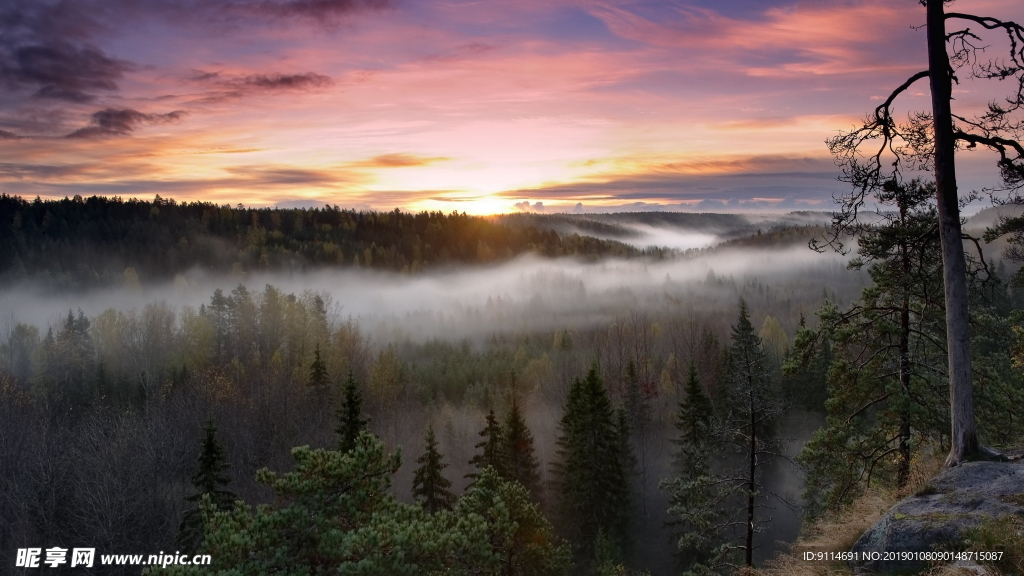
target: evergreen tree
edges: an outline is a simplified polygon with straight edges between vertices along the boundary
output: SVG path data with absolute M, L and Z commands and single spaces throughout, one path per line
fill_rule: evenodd
M 347 452 L 353 449 L 361 432 L 365 430 L 369 420 L 361 418 L 362 398 L 353 375 L 350 371 L 343 390 L 343 405 L 337 412 L 339 423 L 335 430 L 338 437 L 339 449 L 343 452 Z
M 413 494 L 417 501 L 421 502 L 426 510 L 432 514 L 436 513 L 441 510 L 450 510 L 456 499 L 454 495 L 450 490 L 452 483 L 444 477 L 442 471 L 448 466 L 443 461 L 443 455 L 439 453 L 433 427 L 429 424 L 425 437 L 425 452 L 415 461 L 420 465 L 414 472 Z
M 628 538 L 630 507 L 627 455 L 622 453 L 622 443 L 617 418 L 595 362 L 584 379 L 576 379 L 569 391 L 563 415 L 560 421 L 559 461 L 553 470 L 559 506 L 559 516 L 565 532 L 574 546 L 578 559 L 585 564 L 590 563 L 594 557 L 594 547 L 600 533 L 607 534 L 621 551 Z
M 459 501 L 456 511 L 459 515 L 476 514 L 487 521 L 487 536 L 501 569 L 491 573 L 495 576 L 555 576 L 567 574 L 571 563 L 571 552 L 568 545 L 554 534 L 551 525 L 543 515 L 525 487 L 513 480 L 502 478 L 493 467 L 485 466 L 471 489 Z
M 859 256 L 850 262 L 851 268 L 867 268 L 874 285 L 862 290 L 861 299 L 844 312 L 829 303 L 818 313 L 822 323 L 817 333 L 806 332 L 797 336 L 798 361 L 786 367 L 807 366 L 815 356 L 830 355 L 826 424 L 805 447 L 799 459 L 808 468 L 805 497 L 812 513 L 850 503 L 871 480 L 893 481 L 898 487 L 907 485 L 915 443 L 940 440 L 949 430 L 948 394 L 945 390 L 945 320 L 940 248 L 934 207 L 929 204 L 935 187 L 915 181 L 904 185 L 889 182 L 879 200 L 897 209 L 884 215 L 878 224 L 864 228 L 858 238 Z
M 679 436 L 673 441 L 677 449 L 676 467 L 679 477 L 691 479 L 707 474 L 709 469 L 709 457 L 713 411 L 713 405 L 698 376 L 696 365 L 691 361 L 688 368 L 688 376 L 684 389 L 684 401 L 678 403 L 678 410 L 674 425 Z
M 539 463 L 535 455 L 534 440 L 532 434 L 527 426 L 517 400 L 513 394 L 511 406 L 503 427 L 504 435 L 504 466 L 506 478 L 517 482 L 526 488 L 534 502 L 539 502 L 542 497 L 539 469 Z
M 478 504 L 463 514 L 441 511 L 431 515 L 421 507 L 399 503 L 389 491 L 392 476 L 401 462 L 398 454 L 387 454 L 382 442 L 365 431 L 349 453 L 301 446 L 293 449 L 294 471 L 279 475 L 265 468 L 257 472 L 257 480 L 275 492 L 274 503 L 254 508 L 240 501 L 228 511 L 217 514 L 212 506 L 204 506 L 208 525 L 203 551 L 211 555 L 213 566 L 171 566 L 159 572 L 171 576 L 229 576 L 275 574 L 356 574 L 372 576 L 435 574 L 500 574 L 501 565 L 488 536 L 514 534 L 516 527 L 514 519 L 529 520 L 528 512 L 502 496 Z M 527 544 L 522 559 L 541 559 L 556 556 L 539 546 L 534 555 Z M 487 518 L 475 512 L 494 505 Z M 559 574 L 556 570 L 534 574 Z M 513 519 L 502 514 L 511 510 Z
M 769 362 L 760 337 L 756 334 L 750 319 L 746 302 L 741 299 L 739 316 L 736 325 L 732 328 L 730 356 L 732 360 L 729 392 L 730 402 L 724 437 L 738 453 L 742 454 L 746 462 L 740 474 L 734 476 L 737 480 L 730 482 L 732 493 L 744 494 L 745 532 L 742 545 L 745 566 L 753 566 L 754 534 L 762 529 L 762 520 L 756 517 L 758 496 L 763 497 L 761 478 L 762 468 L 774 450 L 769 434 L 769 427 L 783 411 L 782 405 L 775 396 L 771 384 Z
M 326 390 L 330 382 L 325 362 L 321 358 L 319 342 L 315 349 L 313 362 L 310 366 L 309 379 L 309 385 L 316 390 Z
M 820 343 L 816 341 L 816 332 L 807 327 L 805 317 L 801 313 L 793 347 L 787 353 L 782 369 L 784 376 L 781 389 L 783 398 L 787 403 L 813 412 L 825 412 L 825 403 L 828 397 L 827 374 L 832 361 L 832 342 L 823 338 Z
M 204 427 L 204 435 L 198 460 L 198 471 L 190 478 L 196 492 L 185 499 L 194 505 L 184 513 L 175 543 L 183 550 L 194 553 L 202 545 L 204 537 L 204 524 L 201 504 L 206 500 L 215 510 L 229 510 L 235 500 L 235 494 L 223 488 L 231 482 L 226 472 L 229 467 L 223 447 L 216 439 L 216 428 L 211 419 Z
M 503 430 L 496 417 L 492 407 L 486 418 L 485 427 L 478 433 L 482 440 L 474 446 L 480 451 L 468 463 L 475 468 L 475 472 L 466 473 L 465 477 L 474 481 L 470 483 L 471 488 L 485 467 L 491 467 L 502 477 L 507 477 L 506 471 L 505 442 Z
M 673 441 L 677 448 L 676 461 L 676 477 L 662 481 L 660 486 L 669 498 L 668 514 L 674 519 L 669 523 L 675 539 L 676 553 L 685 575 L 717 575 L 728 571 L 728 555 L 732 548 L 721 528 L 727 522 L 728 514 L 719 506 L 725 487 L 719 478 L 710 474 L 709 457 L 713 442 L 713 405 L 698 377 L 696 365 L 691 361 L 684 391 L 684 401 L 679 403 L 675 425 L 679 436 Z

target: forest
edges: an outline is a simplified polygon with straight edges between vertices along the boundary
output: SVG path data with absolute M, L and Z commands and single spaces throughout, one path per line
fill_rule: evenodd
M 574 217 L 485 219 L 459 215 L 219 208 L 211 205 L 96 199 L 30 202 L 4 196 L 4 249 L 9 257 L 0 323 L 0 550 L 84 543 L 108 554 L 204 551 L 212 556 L 213 568 L 173 567 L 174 573 L 517 574 L 731 574 L 740 566 L 763 566 L 810 522 L 843 509 L 872 486 L 904 487 L 920 462 L 949 449 L 949 423 L 941 274 L 931 186 L 915 182 L 894 193 L 889 207 L 852 240 L 858 250 L 849 256 L 811 251 L 806 244 L 826 230 L 791 217 L 711 227 L 734 217 L 705 216 L 718 242 L 700 249 L 645 249 L 560 228 Z M 1009 278 L 1020 253 L 1011 248 L 970 257 L 972 347 L 979 432 L 987 446 L 1019 445 L 1024 435 L 1024 293 Z M 680 222 L 666 218 L 646 224 L 681 234 Z M 94 573 L 138 573 L 137 568 L 105 566 Z M 593 225 L 620 229 L 629 217 Z

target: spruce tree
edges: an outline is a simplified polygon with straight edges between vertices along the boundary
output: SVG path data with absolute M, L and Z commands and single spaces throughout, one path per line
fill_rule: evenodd
M 684 401 L 678 403 L 678 412 L 674 423 L 678 436 L 673 442 L 677 447 L 676 472 L 680 477 L 692 479 L 708 473 L 709 465 L 710 439 L 713 414 L 713 405 L 698 376 L 696 366 L 692 360 L 688 368 L 688 376 L 684 389 Z
M 320 390 L 326 390 L 330 382 L 325 362 L 321 358 L 319 342 L 315 347 L 314 360 L 310 366 L 309 379 L 309 384 L 313 389 Z
M 505 474 L 507 478 L 518 482 L 529 491 L 531 499 L 535 502 L 540 502 L 542 495 L 539 470 L 539 463 L 535 455 L 534 439 L 525 421 L 517 400 L 513 395 L 511 406 L 503 427 L 505 433 L 504 438 L 504 464 Z
M 488 413 L 484 428 L 478 433 L 482 440 L 474 446 L 479 451 L 468 463 L 476 469 L 466 474 L 465 478 L 471 479 L 470 488 L 474 485 L 481 472 L 488 466 L 494 469 L 502 478 L 506 478 L 505 464 L 506 460 L 505 453 L 505 437 L 501 426 L 498 422 L 492 407 Z
M 362 398 L 353 375 L 350 371 L 343 390 L 344 397 L 342 406 L 337 412 L 339 423 L 335 430 L 338 436 L 339 449 L 343 452 L 348 452 L 355 448 L 356 442 L 361 432 L 366 429 L 368 419 L 363 419 L 361 414 Z
M 444 477 L 442 471 L 448 466 L 443 461 L 443 455 L 439 453 L 435 435 L 432 425 L 429 425 L 425 437 L 425 452 L 415 461 L 420 465 L 414 472 L 413 494 L 415 499 L 421 503 L 427 511 L 433 514 L 441 510 L 450 510 L 455 502 L 456 498 L 450 490 L 452 483 Z
M 585 379 L 576 379 L 569 392 L 560 426 L 558 461 L 553 470 L 559 505 L 558 511 L 563 529 L 573 544 L 577 557 L 581 562 L 590 563 L 594 557 L 594 547 L 600 533 L 606 534 L 620 551 L 627 540 L 630 511 L 627 457 L 623 452 L 620 430 L 609 396 L 595 363 L 590 369 Z
M 201 504 L 204 498 L 208 498 L 217 510 L 229 510 L 236 498 L 234 493 L 223 488 L 231 481 L 226 472 L 229 467 L 223 447 L 216 439 L 216 428 L 211 419 L 205 426 L 198 462 L 198 469 L 190 479 L 196 492 L 185 499 L 194 505 L 184 513 L 179 528 L 176 544 L 184 551 L 193 552 L 201 546 L 204 538 L 204 528 Z
M 728 572 L 728 539 L 721 529 L 729 515 L 719 506 L 721 484 L 710 473 L 709 459 L 713 437 L 713 405 L 698 377 L 696 365 L 691 360 L 683 400 L 679 404 L 675 424 L 679 436 L 673 441 L 677 448 L 675 477 L 661 481 L 660 487 L 669 498 L 668 514 L 673 518 L 669 523 L 676 543 L 676 554 L 685 576 L 699 574 L 707 576 Z
M 754 534 L 760 530 L 760 525 L 764 522 L 756 517 L 757 499 L 762 492 L 761 475 L 763 466 L 775 449 L 768 432 L 770 426 L 783 410 L 782 404 L 775 396 L 771 384 L 769 362 L 760 338 L 756 333 L 750 321 L 748 309 L 745 301 L 741 299 L 739 317 L 732 331 L 732 336 L 729 396 L 731 401 L 726 422 L 727 430 L 725 437 L 737 452 L 743 455 L 745 462 L 741 473 L 734 476 L 740 480 L 731 484 L 737 492 L 745 492 L 745 535 L 742 547 L 745 554 L 744 563 L 751 567 L 753 562 Z

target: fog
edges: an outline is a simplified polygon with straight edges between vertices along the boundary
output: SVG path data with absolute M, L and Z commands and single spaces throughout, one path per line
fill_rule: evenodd
M 545 477 L 556 458 L 556 438 L 568 383 L 584 374 L 595 358 L 601 362 L 602 377 L 621 404 L 623 364 L 629 354 L 646 354 L 640 378 L 654 387 L 649 435 L 644 441 L 643 474 L 638 480 L 636 556 L 653 575 L 673 574 L 666 497 L 657 487 L 660 479 L 672 476 L 674 418 L 684 360 L 693 360 L 695 335 L 701 328 L 714 331 L 722 346 L 728 346 L 728 326 L 735 321 L 739 297 L 748 298 L 755 327 L 771 314 L 791 338 L 801 315 L 810 318 L 826 298 L 842 303 L 854 300 L 867 282 L 866 273 L 847 270 L 844 255 L 814 252 L 802 244 L 770 248 L 710 247 L 731 234 L 620 221 L 615 226 L 633 231 L 630 241 L 692 250 L 680 258 L 583 260 L 526 255 L 499 264 L 406 274 L 351 267 L 294 273 L 210 274 L 195 268 L 164 284 L 127 285 L 73 294 L 54 294 L 37 285 L 25 283 L 0 293 L 0 329 L 21 322 L 57 332 L 72 309 L 92 319 L 109 309 L 129 312 L 157 302 L 174 312 L 207 304 L 216 288 L 228 293 L 242 283 L 259 303 L 264 287 L 270 284 L 285 294 L 319 294 L 334 328 L 348 322 L 366 337 L 365 350 L 357 337 L 345 365 L 366 385 L 389 344 L 400 344 L 405 382 L 415 382 L 416 391 L 395 400 L 374 400 L 366 406 L 373 432 L 406 455 L 392 485 L 397 496 L 409 501 L 413 470 L 427 422 L 433 423 L 456 491 L 462 491 L 488 403 L 503 411 L 504 377 L 477 373 L 457 397 L 429 387 L 436 381 L 455 381 L 428 346 L 439 340 L 482 351 L 495 335 L 512 348 L 483 358 L 501 370 L 531 337 L 534 347 L 518 375 L 528 392 L 523 404 Z M 296 397 L 289 375 L 250 374 L 240 378 L 243 402 L 214 406 L 235 467 L 234 489 L 251 502 L 266 496 L 252 479 L 256 468 L 283 469 L 290 465 L 287 449 L 298 444 L 333 445 L 333 419 L 330 404 Z M 800 526 L 799 512 L 778 504 L 768 534 L 759 537 L 758 560 L 770 557 L 781 547 L 775 541 L 793 541 Z M 820 415 L 794 411 L 780 421 L 782 452 L 793 457 L 820 422 Z M 181 470 L 188 470 L 192 446 L 184 441 L 211 408 L 192 397 L 195 405 L 172 413 L 181 447 Z M 766 466 L 767 488 L 796 500 L 803 480 L 789 463 Z M 572 351 L 551 342 L 561 331 L 577 340 Z M 306 374 L 309 358 L 296 359 L 296 374 Z M 732 457 L 716 455 L 716 466 L 727 469 Z M 168 506 L 180 506 L 180 494 L 167 496 Z M 330 364 L 333 376 L 340 374 L 341 364 Z M 342 353 L 325 345 L 324 355 Z
M 844 270 L 845 257 L 832 253 L 816 253 L 802 246 L 778 250 L 712 250 L 695 257 L 672 260 L 613 260 L 585 262 L 570 258 L 550 259 L 527 255 L 502 264 L 412 275 L 358 269 L 324 270 L 299 274 L 253 273 L 242 275 L 209 275 L 195 269 L 165 285 L 108 288 L 76 294 L 48 294 L 30 283 L 0 293 L 0 314 L 2 318 L 45 328 L 71 310 L 80 310 L 89 318 L 111 308 L 124 311 L 160 301 L 173 308 L 206 304 L 216 288 L 228 292 L 241 284 L 258 293 L 269 283 L 285 293 L 299 294 L 308 290 L 324 296 L 336 318 L 353 318 L 374 338 L 451 339 L 477 338 L 495 333 L 546 331 L 570 326 L 582 328 L 601 323 L 626 309 L 659 310 L 671 299 L 716 300 L 723 296 L 720 288 L 706 286 L 709 277 L 730 279 L 740 284 L 756 279 L 770 284 L 785 278 L 805 278 L 812 270 L 856 278 L 861 275 Z

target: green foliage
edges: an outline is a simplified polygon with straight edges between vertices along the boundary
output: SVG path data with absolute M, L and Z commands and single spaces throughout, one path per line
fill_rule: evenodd
M 321 357 L 319 343 L 315 347 L 314 359 L 310 366 L 309 377 L 309 386 L 315 390 L 325 391 L 330 384 L 330 379 L 327 370 L 326 365 Z
M 711 446 L 711 429 L 714 412 L 712 402 L 698 376 L 695 363 L 690 361 L 688 371 L 688 376 L 684 390 L 684 401 L 678 403 L 678 412 L 674 423 L 678 436 L 673 442 L 677 447 L 676 469 L 680 477 L 693 478 L 706 474 L 709 466 L 709 454 Z
M 805 317 L 801 314 L 793 346 L 788 352 L 784 360 L 782 368 L 783 376 L 781 390 L 783 398 L 789 404 L 811 411 L 824 412 L 828 393 L 826 376 L 832 361 L 832 342 L 824 338 L 819 341 L 817 332 L 807 327 Z
M 442 473 L 447 464 L 443 462 L 443 455 L 439 453 L 433 426 L 429 424 L 425 436 L 425 451 L 416 461 L 419 466 L 414 473 L 413 496 L 422 504 L 426 510 L 432 514 L 442 510 L 450 510 L 455 502 L 455 496 L 450 490 L 452 484 Z
M 507 225 L 495 219 L 437 212 L 358 212 L 330 206 L 309 209 L 253 208 L 221 206 L 206 202 L 179 203 L 157 197 L 152 202 L 99 197 L 30 201 L 3 193 L 0 197 L 0 285 L 28 278 L 45 279 L 51 286 L 69 289 L 124 283 L 126 269 L 131 267 L 135 281 L 165 280 L 193 268 L 224 272 L 264 269 L 301 269 L 309 266 L 354 265 L 398 271 L 411 271 L 460 263 L 478 263 L 533 252 L 547 256 L 633 256 L 647 253 L 624 243 L 575 234 L 563 234 L 535 225 Z
M 478 433 L 482 440 L 474 446 L 480 451 L 472 457 L 469 464 L 475 467 L 475 472 L 468 473 L 465 477 L 473 480 L 472 486 L 481 471 L 488 467 L 493 468 L 502 478 L 507 477 L 505 470 L 506 459 L 504 434 L 492 408 L 487 413 L 485 427 Z
M 720 486 L 710 475 L 709 457 L 713 445 L 712 430 L 714 414 L 712 403 L 699 379 L 695 364 L 690 361 L 688 378 L 684 390 L 684 401 L 679 403 L 675 424 L 678 435 L 673 441 L 677 449 L 674 478 L 662 480 L 660 487 L 669 499 L 668 513 L 672 519 L 668 524 L 675 537 L 676 553 L 685 574 L 716 573 L 727 560 L 729 549 L 726 539 L 717 529 L 726 514 L 719 508 L 720 500 L 718 490 Z
M 212 555 L 213 569 L 173 566 L 166 571 L 174 575 L 213 574 L 224 576 L 347 574 L 363 576 L 497 574 L 497 562 L 487 538 L 488 523 L 477 514 L 427 513 L 422 507 L 399 504 L 389 493 L 390 478 L 399 465 L 399 454 L 388 455 L 379 440 L 364 431 L 352 451 L 346 452 L 301 447 L 293 449 L 295 470 L 280 476 L 262 468 L 256 478 L 275 492 L 277 505 L 261 505 L 254 511 L 240 501 L 229 511 L 218 511 L 208 501 L 204 509 L 208 530 L 203 552 Z
M 337 412 L 339 422 L 335 430 L 338 437 L 339 449 L 343 452 L 347 452 L 353 449 L 359 436 L 366 428 L 368 420 L 362 418 L 362 400 L 356 380 L 350 371 L 343 390 L 343 405 Z
M 585 562 L 594 557 L 594 547 L 600 533 L 606 534 L 621 551 L 627 541 L 630 518 L 630 488 L 628 464 L 631 455 L 623 453 L 623 443 L 615 412 L 595 363 L 590 369 L 585 379 L 576 379 L 569 391 L 560 425 L 558 444 L 559 461 L 554 469 L 559 515 L 564 530 L 573 544 L 578 557 Z
M 677 556 L 683 569 L 683 576 L 718 576 L 732 573 L 733 557 L 736 547 L 730 543 L 731 531 L 726 529 L 734 515 L 725 510 L 723 503 L 730 495 L 727 486 L 718 478 L 707 474 L 689 475 L 663 480 L 660 486 L 669 498 L 668 514 L 673 518 L 670 525 L 676 535 Z
M 456 508 L 457 516 L 476 515 L 482 517 L 487 525 L 486 538 L 500 569 L 490 573 L 505 576 L 552 576 L 568 574 L 571 566 L 571 553 L 568 545 L 554 535 L 552 528 L 525 487 L 513 480 L 504 479 L 493 467 L 485 466 L 470 491 L 460 499 Z
M 860 301 L 844 312 L 828 304 L 819 313 L 821 327 L 816 335 L 804 330 L 795 348 L 800 361 L 791 363 L 790 368 L 827 353 L 832 357 L 827 376 L 829 396 L 826 406 L 827 424 L 806 445 L 799 459 L 808 470 L 805 499 L 812 513 L 850 503 L 873 480 L 906 484 L 915 443 L 938 442 L 949 429 L 948 389 L 946 376 L 945 321 L 937 217 L 929 202 L 935 187 L 915 181 L 904 186 L 888 185 L 879 200 L 897 207 L 879 225 L 865 226 L 858 238 L 859 256 L 850 263 L 851 268 L 867 267 L 874 284 L 863 291 Z
M 216 438 L 216 428 L 212 420 L 206 423 L 198 461 L 198 469 L 191 478 L 191 482 L 196 492 L 185 499 L 194 504 L 193 507 L 185 511 L 179 527 L 176 543 L 183 551 L 190 552 L 196 551 L 203 542 L 204 532 L 202 504 L 216 510 L 226 510 L 231 508 L 236 498 L 234 493 L 225 489 L 230 482 L 230 478 L 226 473 L 229 467 L 223 448 Z
M 534 502 L 540 502 L 542 497 L 542 490 L 539 471 L 540 466 L 535 454 L 534 439 L 526 423 L 517 399 L 514 396 L 503 427 L 503 437 L 504 469 L 505 477 L 519 483 L 528 490 L 531 498 Z

